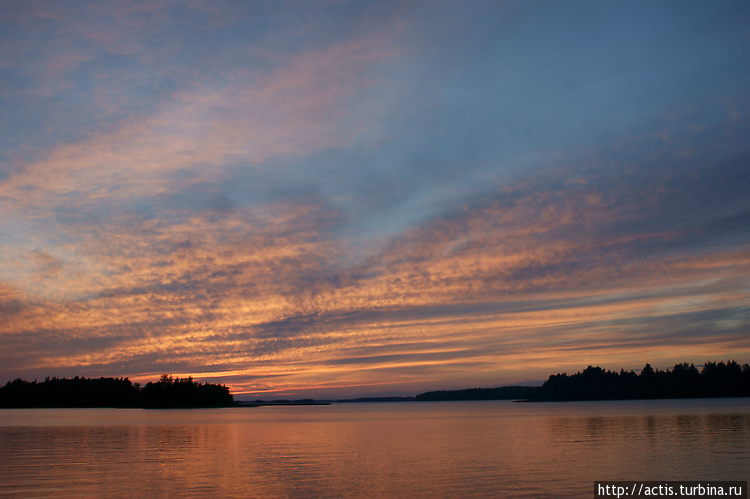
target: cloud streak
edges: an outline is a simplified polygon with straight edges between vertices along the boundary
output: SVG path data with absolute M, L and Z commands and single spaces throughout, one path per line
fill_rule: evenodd
M 679 14 L 669 7 L 636 3 L 632 10 L 595 8 L 583 16 L 580 33 L 604 37 L 597 49 L 569 30 L 577 10 L 558 6 L 556 13 L 540 15 L 520 6 L 477 3 L 459 14 L 448 4 L 303 5 L 294 17 L 272 6 L 141 4 L 86 8 L 41 2 L 10 8 L 1 20 L 12 30 L 0 39 L 2 78 L 9 90 L 2 100 L 29 138 L 23 142 L 7 121 L 0 129 L 0 142 L 8 152 L 0 158 L 0 315 L 0 379 L 54 375 L 116 375 L 144 381 L 164 372 L 224 382 L 240 394 L 338 396 L 491 385 L 538 380 L 553 372 L 597 363 L 616 369 L 736 356 L 749 359 L 750 218 L 747 134 L 750 130 L 750 103 L 736 80 L 750 82 L 735 44 L 749 44 L 735 18 L 749 15 L 742 6 L 682 12 L 667 31 L 658 21 Z M 632 30 L 636 17 L 645 39 L 687 44 L 694 52 L 660 45 L 646 57 Z M 715 68 L 711 82 L 679 79 L 696 73 L 703 63 Z M 542 40 L 558 33 L 559 61 Z M 605 50 L 624 60 L 629 71 L 616 71 Z M 604 36 L 607 25 L 634 44 Z

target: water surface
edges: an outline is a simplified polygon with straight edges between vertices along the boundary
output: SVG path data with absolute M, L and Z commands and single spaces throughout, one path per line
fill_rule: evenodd
M 340 404 L 333 405 L 181 410 L 97 409 L 52 409 L 0 410 L 0 497 L 56 497 L 60 496 L 123 497 L 421 497 L 557 495 L 592 497 L 594 480 L 750 480 L 750 399 L 539 403 L 515 403 L 506 401 Z

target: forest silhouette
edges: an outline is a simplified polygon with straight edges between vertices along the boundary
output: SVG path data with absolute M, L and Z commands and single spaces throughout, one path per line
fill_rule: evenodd
M 617 372 L 591 366 L 572 375 L 564 373 L 552 375 L 540 386 L 505 386 L 494 388 L 476 388 L 457 390 L 430 391 L 412 397 L 382 397 L 357 399 L 337 402 L 436 401 L 488 400 L 567 401 L 723 397 L 750 397 L 750 365 L 730 362 L 706 362 L 700 371 L 692 364 L 676 364 L 672 370 L 654 370 L 649 363 L 639 372 L 621 370 Z M 126 378 L 48 378 L 41 382 L 18 379 L 8 382 L 0 388 L 0 408 L 73 408 L 77 407 L 158 408 L 224 407 L 236 405 L 228 388 L 223 385 L 196 382 L 190 377 L 182 379 L 163 374 L 158 382 L 150 382 L 143 386 Z M 295 404 L 312 405 L 317 403 L 309 398 L 301 401 L 284 401 L 241 403 L 242 406 Z
M 741 365 L 734 361 L 726 362 L 706 362 L 700 372 L 693 364 L 682 363 L 675 365 L 673 370 L 655 370 L 647 363 L 639 374 L 629 371 L 614 372 L 591 366 L 580 372 L 570 376 L 563 374 L 552 375 L 543 385 L 530 393 L 528 399 L 543 401 L 680 398 L 733 397 L 750 396 L 750 364 Z
M 672 370 L 654 370 L 650 364 L 646 364 L 639 374 L 623 370 L 616 372 L 589 366 L 581 372 L 571 375 L 565 373 L 552 375 L 540 387 L 522 386 L 509 386 L 494 388 L 479 388 L 459 390 L 427 392 L 416 396 L 417 401 L 480 400 L 493 400 L 510 399 L 536 401 L 570 401 L 681 398 L 738 397 L 750 396 L 750 365 L 730 362 L 706 362 L 700 371 L 692 364 L 676 364 Z
M 174 378 L 170 375 L 162 375 L 158 382 L 150 382 L 143 386 L 138 383 L 133 383 L 127 378 L 103 378 L 95 379 L 78 377 L 72 378 L 48 378 L 41 382 L 30 382 L 19 379 L 10 381 L 0 388 L 0 408 L 39 408 L 43 407 L 72 408 L 110 407 L 115 408 L 182 408 L 205 407 L 224 407 L 234 405 L 233 397 L 226 386 L 206 383 L 201 384 L 193 381 L 192 377 L 184 378 Z

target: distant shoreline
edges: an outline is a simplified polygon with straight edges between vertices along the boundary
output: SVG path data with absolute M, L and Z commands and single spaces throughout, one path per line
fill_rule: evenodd
M 0 408 L 188 408 L 286 406 L 315 406 L 342 403 L 509 400 L 520 402 L 689 399 L 736 397 L 750 397 L 750 364 L 741 365 L 734 361 L 705 363 L 700 372 L 693 364 L 676 364 L 673 370 L 655 370 L 647 363 L 638 375 L 633 371 L 614 372 L 591 366 L 570 376 L 565 373 L 552 375 L 540 386 L 509 386 L 452 390 L 428 391 L 413 397 L 362 397 L 353 399 L 321 400 L 308 399 L 235 401 L 226 386 L 194 382 L 191 378 L 179 379 L 164 374 L 159 381 L 141 386 L 137 383 L 133 384 L 126 378 L 48 378 L 42 382 L 29 382 L 19 379 L 7 383 L 0 388 Z
M 673 370 L 655 370 L 647 363 L 638 375 L 632 371 L 606 371 L 599 367 L 588 366 L 585 370 L 569 376 L 565 373 L 552 375 L 539 387 L 512 386 L 495 388 L 480 388 L 448 391 L 428 392 L 417 396 L 417 400 L 455 401 L 464 400 L 495 400 L 512 399 L 529 402 L 567 401 L 631 400 L 682 399 L 733 397 L 750 397 L 750 365 L 730 362 L 706 362 L 700 372 L 693 364 L 684 363 L 675 365 Z
M 280 400 L 276 401 L 236 401 L 232 407 L 257 407 L 280 406 L 325 406 L 330 405 L 333 403 L 328 401 L 304 400 Z
M 41 382 L 30 382 L 19 379 L 9 382 L 0 388 L 0 408 L 133 408 L 156 409 L 219 407 L 229 407 L 235 404 L 227 386 L 205 383 L 197 383 L 190 377 L 182 379 L 164 375 L 156 382 L 150 382 L 143 386 L 138 383 L 131 383 L 128 378 L 48 378 Z

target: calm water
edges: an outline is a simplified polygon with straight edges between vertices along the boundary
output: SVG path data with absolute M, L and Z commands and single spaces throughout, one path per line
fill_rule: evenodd
M 545 495 L 593 497 L 593 480 L 750 480 L 750 399 L 721 399 L 715 400 L 560 403 L 465 402 L 373 404 L 170 411 L 101 409 L 0 410 L 0 497 L 92 496 L 97 497 L 381 497 L 532 496 Z

